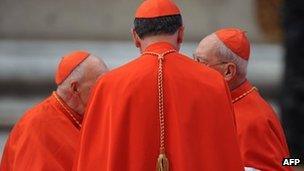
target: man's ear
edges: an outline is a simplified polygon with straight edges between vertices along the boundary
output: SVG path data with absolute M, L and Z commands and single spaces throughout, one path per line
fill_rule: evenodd
M 184 30 L 185 30 L 184 26 L 181 26 L 178 30 L 178 34 L 177 41 L 179 44 L 183 43 L 184 37 Z
M 79 93 L 79 83 L 77 81 L 73 81 L 70 85 L 71 89 L 73 93 Z
M 140 39 L 134 28 L 132 28 L 131 31 L 132 36 L 133 40 L 134 43 L 137 48 L 141 47 L 140 46 Z
M 229 81 L 227 82 L 231 81 L 236 78 L 237 72 L 237 68 L 236 64 L 232 63 L 228 63 L 227 66 L 227 68 L 225 73 L 225 77 L 226 81 Z

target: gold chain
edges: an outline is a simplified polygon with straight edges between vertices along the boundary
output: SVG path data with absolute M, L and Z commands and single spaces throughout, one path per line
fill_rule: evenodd
M 61 101 L 56 93 L 53 93 L 56 100 L 64 109 L 71 117 L 79 127 L 80 129 L 82 127 L 81 124 L 70 111 L 68 108 L 67 110 L 67 108 Z
M 253 91 L 256 90 L 257 91 L 259 90 L 255 87 L 252 87 L 252 88 L 241 95 L 236 98 L 232 100 L 232 103 L 234 103 L 238 101 L 243 98 L 249 94 Z
M 176 51 L 174 50 L 170 50 L 160 54 L 152 52 L 145 52 L 141 55 L 150 55 L 157 56 L 158 58 L 158 87 L 159 111 L 160 130 L 160 153 L 165 153 L 165 126 L 164 107 L 164 103 L 163 84 L 163 64 L 164 56 L 170 53 L 172 53 Z
M 175 50 L 169 50 L 165 52 L 161 54 L 160 54 L 153 52 L 146 52 L 141 55 L 150 55 L 157 56 L 158 58 L 158 98 L 159 112 L 160 132 L 160 154 L 157 163 L 157 167 L 156 169 L 160 171 L 168 171 L 169 169 L 169 162 L 165 154 L 165 124 L 164 105 L 164 101 L 163 74 L 163 66 L 164 56 L 171 53 L 176 52 Z

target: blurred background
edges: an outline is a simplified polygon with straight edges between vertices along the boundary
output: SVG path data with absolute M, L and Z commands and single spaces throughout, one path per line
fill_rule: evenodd
M 104 59 L 107 64 L 112 68 L 119 66 L 131 60 L 139 54 L 137 50 L 131 41 L 130 31 L 132 27 L 134 11 L 142 0 L 117 0 L 113 1 L 107 0 L 54 0 L 50 1 L 42 0 L 0 0 L 0 155 L 9 131 L 25 110 L 49 95 L 55 88 L 53 76 L 58 62 L 63 55 L 73 50 L 81 49 L 86 50 Z M 294 2 L 289 4 L 279 0 L 190 0 L 186 1 L 176 0 L 183 12 L 184 22 L 186 28 L 185 41 L 182 52 L 191 56 L 198 43 L 204 36 L 224 27 L 238 27 L 246 30 L 252 44 L 251 60 L 249 66 L 249 79 L 259 88 L 261 93 L 268 100 L 283 119 L 287 118 L 287 126 L 297 127 L 294 122 L 284 115 L 282 111 L 286 114 L 289 110 L 295 107 L 289 103 L 300 104 L 290 98 L 291 92 L 282 93 L 282 90 L 288 87 L 284 75 L 286 61 L 283 57 L 287 55 L 288 50 L 283 46 L 289 41 L 294 43 L 293 39 L 286 40 L 288 30 L 296 31 L 286 26 L 293 26 L 292 19 L 299 21 L 304 19 L 296 15 L 303 13 L 295 3 L 302 4 L 301 0 L 289 0 Z M 291 138 L 301 139 L 304 143 L 303 131 L 295 132 L 293 127 Z M 302 145 L 294 145 L 293 152 L 298 155 L 302 152 Z M 301 36 L 301 24 L 297 24 L 298 32 Z M 300 35 L 291 34 L 296 40 Z M 296 47 L 293 43 L 290 48 Z M 283 107 L 286 102 L 289 106 Z M 293 13 L 294 8 L 298 13 Z M 298 79 L 301 79 L 300 73 Z M 293 70 L 290 74 L 294 74 Z

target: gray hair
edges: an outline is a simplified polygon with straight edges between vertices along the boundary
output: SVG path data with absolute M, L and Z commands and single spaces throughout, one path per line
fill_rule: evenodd
M 218 37 L 214 34 L 210 35 L 216 39 L 214 43 L 215 48 L 216 52 L 222 61 L 229 62 L 230 62 L 234 63 L 237 67 L 237 77 L 240 78 L 245 78 L 247 74 L 247 68 L 248 62 L 249 61 L 245 60 L 233 52 L 228 48 L 226 46 L 222 41 L 220 41 Z

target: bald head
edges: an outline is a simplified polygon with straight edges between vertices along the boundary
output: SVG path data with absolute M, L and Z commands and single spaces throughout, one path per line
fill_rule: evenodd
M 58 94 L 72 109 L 80 114 L 83 114 L 86 107 L 88 98 L 92 87 L 100 76 L 108 72 L 108 69 L 105 63 L 100 59 L 93 55 L 89 55 L 86 59 L 81 62 L 69 75 L 57 88 L 57 92 Z
M 203 63 L 212 68 L 218 71 L 222 74 L 229 85 L 230 89 L 234 89 L 246 79 L 248 61 L 243 59 L 230 50 L 218 37 L 215 33 L 209 35 L 202 40 L 199 44 L 194 54 L 195 60 L 201 63 Z

